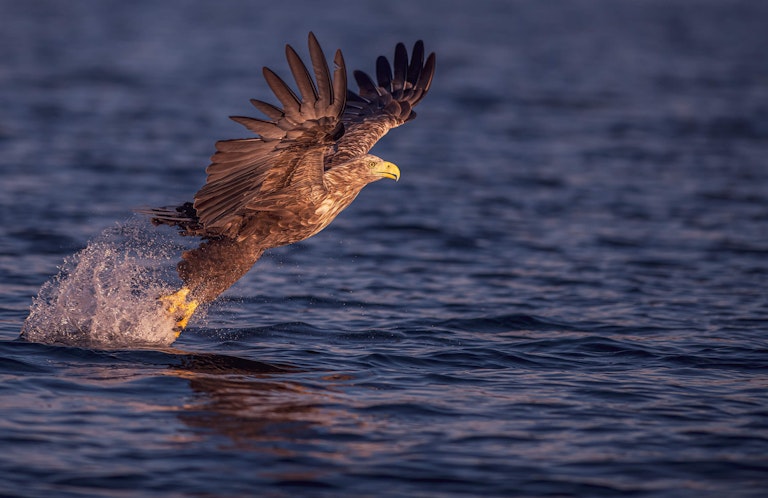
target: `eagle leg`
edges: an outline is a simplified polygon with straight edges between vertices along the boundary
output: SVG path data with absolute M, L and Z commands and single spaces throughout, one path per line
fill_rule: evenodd
M 176 320 L 174 331 L 177 338 L 181 332 L 187 325 L 191 317 L 199 305 L 199 301 L 195 299 L 187 300 L 190 289 L 186 287 L 182 287 L 179 291 L 166 296 L 162 296 L 158 299 L 164 306 L 166 312 Z

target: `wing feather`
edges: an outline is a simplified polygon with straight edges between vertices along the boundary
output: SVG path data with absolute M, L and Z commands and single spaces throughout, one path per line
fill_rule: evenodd
M 415 43 L 412 51 L 410 63 L 408 67 L 406 80 L 412 83 L 417 81 L 424 65 L 424 46 L 423 41 L 419 40 Z M 384 82 L 380 82 L 380 84 Z
M 337 50 L 334 57 L 334 63 L 335 67 L 332 86 L 333 94 L 331 109 L 331 114 L 335 116 L 341 116 L 344 110 L 348 94 L 347 89 L 347 77 L 344 59 L 341 51 Z
M 255 118 L 236 116 L 231 116 L 230 119 L 244 126 L 249 130 L 265 139 L 281 139 L 284 135 L 284 131 L 273 122 L 263 120 Z
M 314 34 L 310 32 L 309 39 L 309 46 L 310 56 L 317 85 L 317 90 L 316 97 L 320 96 L 316 101 L 316 105 L 320 108 L 324 109 L 330 106 L 334 100 L 334 92 L 328 67 L 325 56 Z
M 287 84 L 275 73 L 270 69 L 266 67 L 263 70 L 263 75 L 268 85 L 283 106 L 283 112 L 286 117 L 297 123 L 301 121 L 301 101 Z
M 426 94 L 431 86 L 435 71 L 436 58 L 434 53 L 431 53 L 427 59 L 417 81 L 416 87 L 422 90 L 422 94 L 419 99 L 423 98 L 423 94 Z
M 318 94 L 314 84 L 306 67 L 294 49 L 290 45 L 286 45 L 286 58 L 289 64 L 291 71 L 299 89 L 303 102 L 314 103 L 318 101 Z M 306 108 L 302 108 L 302 112 L 310 119 L 315 119 L 314 112 L 310 114 Z
M 251 104 L 257 109 L 268 117 L 273 120 L 278 120 L 285 116 L 284 115 L 283 110 L 271 104 L 255 99 L 250 99 Z
M 435 54 L 431 53 L 424 62 L 424 43 L 420 40 L 414 44 L 410 59 L 405 45 L 399 42 L 396 46 L 392 66 L 386 57 L 380 56 L 376 62 L 376 82 L 365 72 L 357 70 L 353 73 L 359 88 L 358 93 L 348 89 L 345 108 L 342 120 L 346 131 L 337 144 L 337 153 L 327 160 L 326 168 L 366 153 L 390 130 L 416 117 L 416 113 L 412 110 L 425 96 L 430 87 L 435 69 Z
M 356 69 L 353 74 L 359 88 L 359 95 L 365 99 L 370 100 L 376 99 L 382 96 L 377 85 L 367 73 Z
M 392 71 L 389 63 L 385 56 L 378 56 L 376 63 L 376 69 L 377 79 L 379 83 L 382 87 L 387 88 L 391 85 L 392 79 Z
M 408 68 L 408 54 L 404 44 L 399 42 L 396 46 L 394 60 L 394 77 L 391 84 L 391 90 L 393 94 L 404 89 Z M 384 87 L 386 86 L 380 81 L 381 86 Z

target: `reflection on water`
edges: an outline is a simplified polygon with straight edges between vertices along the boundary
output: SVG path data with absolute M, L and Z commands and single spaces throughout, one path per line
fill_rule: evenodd
M 237 449 L 255 449 L 284 456 L 295 454 L 284 444 L 267 444 L 282 441 L 288 442 L 311 439 L 313 428 L 331 424 L 339 415 L 324 407 L 334 404 L 332 385 L 311 387 L 286 378 L 286 374 L 302 373 L 296 368 L 285 365 L 275 365 L 231 356 L 212 354 L 187 354 L 182 356 L 180 364 L 169 367 L 171 374 L 187 380 L 194 394 L 191 400 L 182 407 L 178 414 L 179 419 L 190 427 L 205 434 L 216 434 L 226 436 Z
M 182 357 L 180 364 L 171 366 L 168 372 L 187 381 L 194 395 L 177 411 L 177 418 L 197 435 L 192 440 L 214 439 L 218 448 L 236 451 L 263 462 L 253 470 L 260 478 L 289 485 L 316 487 L 337 478 L 344 466 L 391 451 L 391 441 L 368 437 L 380 423 L 374 425 L 375 417 L 360 415 L 343 391 L 344 383 L 351 380 L 350 376 L 307 372 L 285 365 L 274 365 L 231 356 L 189 354 Z M 274 462 L 285 462 L 283 466 L 275 466 Z
M 386 434 L 398 426 L 395 422 L 376 414 L 395 408 L 387 394 L 381 399 L 376 388 L 353 386 L 353 376 L 317 371 L 306 371 L 287 365 L 275 365 L 232 356 L 212 354 L 183 354 L 179 365 L 170 365 L 169 374 L 188 380 L 194 396 L 180 408 L 176 417 L 200 436 L 224 436 L 228 442 L 225 446 L 283 458 L 315 459 L 330 467 L 347 464 L 376 456 L 382 457 L 397 451 L 405 444 L 391 438 Z M 292 479 L 297 476 L 284 475 L 269 474 L 272 479 Z M 414 400 L 400 400 L 405 407 Z M 313 477 L 321 474 L 316 467 Z

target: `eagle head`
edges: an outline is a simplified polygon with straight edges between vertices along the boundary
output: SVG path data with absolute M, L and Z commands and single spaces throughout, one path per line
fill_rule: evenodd
M 374 155 L 366 154 L 360 158 L 361 168 L 369 178 L 369 182 L 376 181 L 382 178 L 392 179 L 396 181 L 399 180 L 400 174 L 399 168 L 393 163 L 384 160 Z

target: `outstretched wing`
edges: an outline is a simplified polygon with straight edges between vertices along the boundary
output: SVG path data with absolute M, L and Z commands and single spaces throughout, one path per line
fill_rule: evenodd
M 263 205 L 273 195 L 279 195 L 288 188 L 298 185 L 324 188 L 323 177 L 323 155 L 344 132 L 342 117 L 346 99 L 346 70 L 341 52 L 337 50 L 334 59 L 335 68 L 332 80 L 325 56 L 314 34 L 309 33 L 309 51 L 316 84 L 301 59 L 290 45 L 286 45 L 286 57 L 300 94 L 298 97 L 283 80 L 267 67 L 263 69 L 265 80 L 282 105 L 282 109 L 268 103 L 254 99 L 250 102 L 270 119 L 266 120 L 235 116 L 232 119 L 258 135 L 254 138 L 218 141 L 211 163 L 206 170 L 208 174 L 206 184 L 195 194 L 194 207 L 199 219 L 208 235 L 236 236 L 245 215 L 255 201 Z
M 342 119 L 346 131 L 337 144 L 337 152 L 327 161 L 331 166 L 366 153 L 392 128 L 399 126 L 417 116 L 412 108 L 419 103 L 429 90 L 435 72 L 435 54 L 431 53 L 424 61 L 424 44 L 420 39 L 414 45 L 409 63 L 407 48 L 400 42 L 396 46 L 392 67 L 385 56 L 378 57 L 376 64 L 376 82 L 366 73 L 358 70 L 354 71 L 354 76 L 359 87 L 359 94 L 348 89 L 346 104 Z

